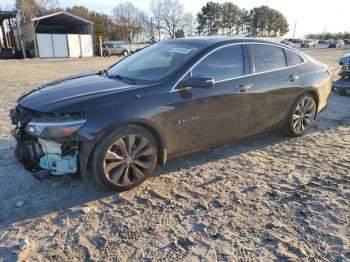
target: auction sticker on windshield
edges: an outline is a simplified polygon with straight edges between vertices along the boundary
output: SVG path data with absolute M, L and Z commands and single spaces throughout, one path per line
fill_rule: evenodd
M 169 51 L 169 52 L 174 53 L 185 54 L 189 54 L 191 52 L 198 50 L 198 48 L 171 48 Z

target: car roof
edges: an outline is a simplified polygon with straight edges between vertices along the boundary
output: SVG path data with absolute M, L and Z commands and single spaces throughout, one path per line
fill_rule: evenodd
M 194 45 L 204 46 L 207 47 L 215 45 L 235 43 L 262 43 L 278 45 L 278 46 L 285 47 L 285 45 L 283 45 L 277 42 L 274 42 L 260 39 L 247 37 L 235 37 L 215 36 L 201 36 L 197 37 L 188 37 L 175 39 L 167 40 L 161 43 L 183 44 Z

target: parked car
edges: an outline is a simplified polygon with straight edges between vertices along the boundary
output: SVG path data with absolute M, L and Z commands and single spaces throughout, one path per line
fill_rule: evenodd
M 104 57 L 108 57 L 112 55 L 121 55 L 125 56 L 125 57 L 129 55 L 130 51 L 128 48 L 120 44 L 112 43 L 107 43 L 109 42 L 102 44 L 102 53 Z
M 288 46 L 295 47 L 295 44 L 293 42 L 284 40 L 282 41 L 281 42 L 281 43 Z
M 315 46 L 317 46 L 317 42 L 312 40 L 303 40 L 301 44 L 301 48 L 317 47 Z
M 350 39 L 344 39 L 344 44 L 350 44 Z
M 10 115 L 15 128 L 12 132 L 17 141 L 16 152 L 19 160 L 32 172 L 47 172 L 57 176 L 79 172 L 83 177 L 89 174 L 104 186 L 120 191 L 134 188 L 150 177 L 157 163 L 164 164 L 167 159 L 225 144 L 243 137 L 274 128 L 281 128 L 290 136 L 301 136 L 311 127 L 315 118 L 326 107 L 332 83 L 328 66 L 318 62 L 301 52 L 281 44 L 255 39 L 243 38 L 201 37 L 170 40 L 155 44 L 124 59 L 101 72 L 70 77 L 47 84 L 20 97 Z
M 333 83 L 333 85 L 332 89 L 337 93 L 344 96 L 349 94 L 347 93 L 350 92 L 350 53 L 340 56 L 339 63 L 341 66 L 341 70 L 339 74 L 340 74 L 341 78 Z
M 327 47 L 332 48 L 340 48 L 344 47 L 344 41 L 342 40 L 332 40 L 329 42 L 329 46 Z
M 329 40 L 320 40 L 319 39 L 318 44 L 329 44 Z
M 291 42 L 295 43 L 300 44 L 305 40 L 299 39 L 292 39 L 294 40 Z

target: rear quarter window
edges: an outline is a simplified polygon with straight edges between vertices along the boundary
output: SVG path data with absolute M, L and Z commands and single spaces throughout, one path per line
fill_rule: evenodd
M 287 60 L 287 66 L 292 66 L 300 64 L 304 62 L 303 58 L 298 54 L 288 49 L 285 49 L 286 56 Z
M 260 44 L 251 44 L 250 47 L 251 52 L 253 61 L 254 62 L 255 72 L 256 73 L 264 72 L 274 70 L 281 69 L 286 67 L 286 61 L 285 54 L 283 48 L 282 48 L 275 46 Z

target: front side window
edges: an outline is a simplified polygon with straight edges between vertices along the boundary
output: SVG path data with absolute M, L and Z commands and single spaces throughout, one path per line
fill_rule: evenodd
M 285 49 L 286 56 L 287 60 L 287 66 L 292 66 L 300 64 L 304 61 L 302 57 L 295 52 L 292 51 L 288 49 Z
M 194 45 L 176 44 L 159 43 L 153 45 L 138 52 L 124 59 L 110 68 L 107 73 L 109 77 L 117 76 L 121 76 L 141 82 L 147 83 L 151 83 L 159 81 L 169 76 L 190 60 L 203 49 L 203 47 Z
M 200 76 L 205 77 L 212 78 L 216 81 L 218 81 L 232 78 L 242 76 L 244 68 L 243 63 L 243 53 L 241 45 L 234 45 L 232 46 L 224 47 L 214 52 L 202 60 L 192 71 L 192 76 Z
M 259 44 L 251 44 L 250 47 L 251 52 L 253 61 L 254 61 L 255 73 L 257 73 L 269 71 L 274 70 L 281 69 L 286 67 L 286 61 L 284 51 L 282 48 L 274 46 Z

